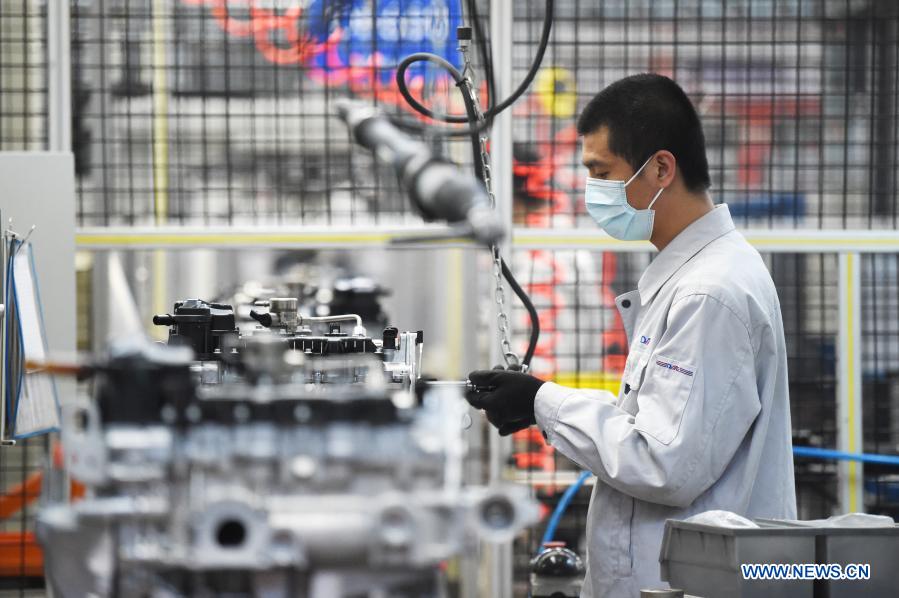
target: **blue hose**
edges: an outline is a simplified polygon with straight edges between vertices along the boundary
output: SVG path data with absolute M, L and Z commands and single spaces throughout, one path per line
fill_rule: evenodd
M 899 456 L 895 455 L 865 454 L 867 453 L 850 453 L 842 451 L 801 446 L 793 447 L 794 456 L 833 460 L 857 461 L 861 462 L 895 466 L 899 466 Z
M 566 489 L 551 516 L 544 534 L 542 538 L 538 554 L 543 550 L 543 545 L 552 541 L 559 523 L 561 519 L 575 495 L 589 477 L 593 475 L 590 471 L 583 471 L 575 482 Z

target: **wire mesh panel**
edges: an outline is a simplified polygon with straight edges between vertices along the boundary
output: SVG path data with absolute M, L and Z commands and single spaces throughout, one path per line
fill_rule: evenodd
M 893 228 L 897 226 L 896 187 L 897 70 L 899 7 L 895 2 L 840 0 L 617 0 L 605 1 L 559 0 L 551 44 L 531 99 L 517 107 L 516 139 L 533 147 L 544 187 L 555 191 L 544 209 L 553 226 L 589 226 L 582 204 L 584 172 L 579 168 L 574 116 L 597 91 L 623 76 L 650 71 L 673 77 L 687 92 L 700 112 L 706 137 L 714 201 L 728 203 L 739 225 L 766 228 Z M 543 1 L 515 2 L 515 78 L 522 77 L 539 35 Z
M 862 385 L 864 450 L 869 453 L 886 454 L 899 454 L 899 255 L 875 254 L 863 257 L 861 300 L 863 387 Z M 865 464 L 865 507 L 867 511 L 899 517 L 899 468 L 872 464 Z
M 838 256 L 834 254 L 774 254 L 765 256 L 780 299 L 788 356 L 788 371 L 794 446 L 808 446 L 820 448 L 835 448 L 837 444 L 837 337 L 839 326 L 839 287 Z M 806 519 L 826 517 L 839 510 L 837 466 L 834 462 L 797 458 L 794 463 L 799 517 Z
M 225 2 L 210 0 L 100 0 L 72 3 L 73 92 L 78 159 L 80 224 L 91 225 L 172 223 L 177 224 L 353 224 L 405 222 L 409 209 L 392 173 L 375 165 L 368 154 L 354 149 L 344 124 L 336 118 L 335 99 L 352 96 L 394 111 L 405 105 L 394 80 L 397 62 L 415 51 L 431 51 L 461 67 L 455 32 L 462 19 L 460 0 L 431 0 L 427 2 L 371 3 L 360 0 L 310 2 L 247 0 Z M 412 66 L 407 77 L 413 92 L 437 111 L 453 110 L 457 92 L 446 73 L 436 67 Z M 435 150 L 459 159 L 471 160 L 462 142 L 435 143 Z
M 43 150 L 47 148 L 46 6 L 45 2 L 36 0 L 1 0 L 0 5 L 0 150 L 13 151 Z
M 537 376 L 573 386 L 592 386 L 613 384 L 615 392 L 627 353 L 627 340 L 614 300 L 616 295 L 636 287 L 636 276 L 649 261 L 649 255 L 603 253 L 584 250 L 529 250 L 516 252 L 513 267 L 519 281 L 529 293 L 540 317 L 541 335 L 530 370 Z M 516 303 L 515 328 L 519 342 L 518 351 L 523 354 L 526 347 L 529 322 L 526 312 Z
M 315 1 L 302 8 L 294 2 L 183 0 L 98 0 L 72 3 L 74 135 L 81 183 L 81 220 L 86 224 L 174 222 L 363 223 L 401 216 L 408 211 L 392 177 L 351 148 L 343 125 L 334 118 L 334 98 L 351 95 L 395 107 L 404 104 L 392 77 L 398 60 L 415 50 L 432 50 L 459 65 L 453 28 L 464 20 L 460 1 L 436 0 L 420 4 Z M 516 107 L 515 138 L 530 153 L 529 184 L 547 198 L 547 215 L 556 225 L 579 226 L 585 222 L 574 115 L 595 92 L 623 75 L 650 70 L 672 76 L 688 91 L 702 114 L 711 162 L 714 199 L 729 203 L 738 221 L 749 226 L 803 228 L 875 228 L 896 226 L 896 41 L 899 18 L 896 3 L 848 0 L 741 1 L 705 0 L 610 1 L 561 0 L 556 6 L 553 36 L 544 65 L 531 90 Z M 543 1 L 514 2 L 514 80 L 522 79 L 533 56 L 543 19 Z M 439 68 L 413 72 L 412 83 L 439 106 L 458 105 L 455 91 Z M 467 161 L 463 142 L 445 152 Z
M 43 587 L 43 557 L 34 535 L 34 517 L 43 487 L 43 473 L 49 440 L 46 436 L 20 440 L 19 445 L 0 449 L 0 485 L 3 493 L 0 502 L 0 577 L 0 595 L 6 596 L 23 595 L 26 589 Z

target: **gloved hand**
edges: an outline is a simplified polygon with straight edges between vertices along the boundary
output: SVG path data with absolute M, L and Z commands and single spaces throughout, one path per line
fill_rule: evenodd
M 466 398 L 473 407 L 484 410 L 490 423 L 496 427 L 502 437 L 524 429 L 536 423 L 534 412 L 535 397 L 544 381 L 524 373 L 499 369 L 493 370 L 479 370 L 471 372 L 468 377 L 470 381 L 475 387 L 467 393 Z

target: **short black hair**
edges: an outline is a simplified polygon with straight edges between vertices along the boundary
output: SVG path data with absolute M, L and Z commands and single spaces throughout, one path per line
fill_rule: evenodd
M 627 77 L 610 84 L 593 98 L 582 111 L 576 124 L 579 135 L 591 134 L 603 126 L 608 127 L 610 151 L 624 159 L 636 170 L 654 153 L 661 150 L 670 151 L 674 156 L 688 189 L 695 192 L 707 190 L 711 184 L 702 126 L 695 108 L 681 87 L 671 79 L 660 75 L 647 73 Z

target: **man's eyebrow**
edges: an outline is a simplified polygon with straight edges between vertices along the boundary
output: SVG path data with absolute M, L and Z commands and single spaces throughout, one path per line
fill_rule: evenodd
M 607 163 L 601 160 L 597 159 L 587 160 L 582 162 L 585 167 L 589 169 L 596 168 L 607 167 L 608 165 Z

